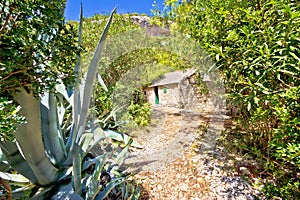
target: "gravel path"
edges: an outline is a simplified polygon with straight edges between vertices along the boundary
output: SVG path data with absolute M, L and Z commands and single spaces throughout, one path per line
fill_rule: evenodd
M 137 149 L 132 152 L 131 153 L 130 157 L 126 160 L 126 164 L 130 165 L 132 168 L 136 168 L 137 171 L 153 171 L 158 170 L 163 168 L 167 165 L 173 162 L 178 158 L 182 156 L 186 148 L 190 146 L 194 139 L 200 122 L 200 114 L 194 116 L 194 120 L 190 120 L 190 119 L 186 117 L 184 112 L 182 109 L 158 107 L 154 109 L 154 116 L 152 116 L 153 119 L 151 125 L 145 130 L 135 134 L 138 134 L 137 140 L 143 145 L 144 149 Z
M 142 199 L 168 199 L 172 200 L 183 199 L 189 200 L 210 199 L 243 199 L 247 200 L 258 199 L 264 199 L 263 195 L 244 180 L 235 168 L 236 160 L 226 152 L 222 146 L 217 143 L 217 139 L 221 133 L 225 117 L 218 113 L 217 115 L 212 113 L 212 106 L 208 105 L 203 105 L 201 112 L 197 112 L 174 108 L 155 107 L 153 111 L 152 123 L 147 127 L 134 133 L 136 139 L 145 147 L 142 149 L 133 149 L 129 158 L 127 159 L 126 164 L 130 166 L 135 174 L 135 179 L 140 179 L 143 187 Z

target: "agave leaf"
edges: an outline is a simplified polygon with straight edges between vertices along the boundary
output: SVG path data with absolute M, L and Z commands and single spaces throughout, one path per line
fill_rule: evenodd
M 107 93 L 108 91 L 107 86 L 105 84 L 100 74 L 98 72 L 97 75 L 97 80 L 98 82 Z
M 82 169 L 82 157 L 80 153 L 78 153 L 74 155 L 73 160 L 73 182 L 74 188 L 76 193 L 80 195 L 82 194 L 82 185 L 81 181 L 82 175 L 81 177 Z
M 132 189 L 131 194 L 132 192 L 131 196 L 127 199 L 129 199 L 133 200 L 140 199 L 141 188 L 139 186 L 135 191 L 135 189 L 133 186 Z
M 21 107 L 20 114 L 26 117 L 27 123 L 23 124 L 16 129 L 15 136 L 17 141 L 19 145 L 25 159 L 35 176 L 38 184 L 43 185 L 47 185 L 55 181 L 57 177 L 59 171 L 50 161 L 46 155 L 44 145 L 42 139 L 42 134 L 41 116 L 40 103 L 33 95 L 26 92 L 24 88 L 19 88 L 19 92 L 13 94 L 14 99 L 19 103 Z
M 3 172 L 7 172 L 11 169 L 10 165 L 5 163 L 1 161 L 0 164 L 0 171 Z
M 100 141 L 105 139 L 105 135 L 103 130 L 101 129 L 103 128 L 98 127 L 94 129 L 93 132 L 93 137 L 91 141 L 90 140 L 89 148 L 86 150 L 89 151 L 99 143 Z
M 131 138 L 125 147 L 118 155 L 115 160 L 116 164 L 120 165 L 124 163 L 124 160 L 128 157 L 129 149 L 129 148 L 133 142 L 133 141 Z
M 57 108 L 58 119 L 59 125 L 63 131 L 63 128 L 62 128 L 64 125 L 64 119 L 66 111 L 66 109 L 64 103 L 63 96 L 58 93 L 57 92 L 57 97 L 59 101 L 60 105 Z
M 122 142 L 125 144 L 126 144 L 130 141 L 131 137 L 123 133 L 111 130 L 104 130 L 105 136 L 108 138 L 110 138 L 117 141 Z M 132 146 L 138 148 L 143 148 L 143 147 L 140 143 L 135 140 L 134 141 L 133 139 Z
M 89 147 L 89 145 L 93 137 L 93 134 L 91 133 L 85 133 L 85 135 L 84 133 L 80 139 L 79 144 L 81 148 L 81 149 L 83 152 L 87 152 L 87 150 Z
M 0 161 L 5 162 L 7 162 L 7 158 L 6 157 L 3 153 L 1 147 L 0 149 Z
M 121 107 L 116 107 L 112 109 L 112 110 L 106 118 L 101 120 L 102 124 L 104 124 L 105 125 L 108 120 L 110 120 L 111 117 L 113 117 L 114 121 L 118 121 L 116 119 L 116 114 L 120 109 L 121 111 Z
M 33 183 L 36 183 L 37 181 L 36 177 L 29 165 L 24 158 L 18 148 L 17 144 L 18 143 L 6 141 L 8 142 L 0 142 L 1 149 L 7 160 L 11 166 L 21 174 L 27 178 Z
M 77 131 L 78 127 L 78 123 L 79 117 L 81 110 L 81 96 L 79 88 L 80 86 L 80 71 L 81 59 L 80 55 L 76 55 L 77 61 L 74 68 L 76 78 L 75 80 L 74 93 L 72 97 L 73 97 L 73 102 L 71 103 L 72 107 L 72 115 L 73 123 L 71 128 L 69 137 L 66 144 L 66 148 L 68 152 L 72 152 L 72 149 L 75 142 L 76 136 L 75 132 Z M 82 29 L 83 19 L 83 15 L 82 2 L 80 5 L 80 17 L 78 33 L 78 47 L 81 48 L 82 38 L 82 33 L 83 27 Z M 69 154 L 67 159 L 65 163 L 65 165 L 70 165 L 73 155 Z
M 0 147 L 0 171 L 5 172 L 9 171 L 11 168 L 11 167 L 8 162 L 6 157 L 3 153 Z
M 113 188 L 114 188 L 125 181 L 125 179 L 123 178 L 118 178 L 120 179 L 115 179 L 115 180 L 110 182 L 103 191 L 98 194 L 95 199 L 96 200 L 102 200 L 106 198 Z
M 115 13 L 115 8 L 110 16 L 105 28 L 100 38 L 93 57 L 87 73 L 84 78 L 81 82 L 80 86 L 77 85 L 76 84 L 74 96 L 73 115 L 74 123 L 70 133 L 70 136 L 67 142 L 67 148 L 70 152 L 66 161 L 64 165 L 70 165 L 71 162 L 74 155 L 72 152 L 74 152 L 73 148 L 75 147 L 75 143 L 79 142 L 82 135 L 85 131 L 86 120 L 87 118 L 93 84 L 97 71 L 97 66 L 100 59 L 103 47 L 104 42 L 106 38 L 110 25 L 112 21 L 113 14 Z M 79 87 L 81 88 L 79 92 Z
M 59 179 L 56 181 L 59 182 L 69 178 L 72 173 L 73 169 L 73 167 L 68 167 L 67 169 L 62 172 L 61 173 Z
M 103 159 L 106 155 L 104 154 L 102 155 L 100 155 L 92 159 L 85 160 L 82 165 L 82 171 L 84 171 L 92 165 L 96 163 L 100 160 L 104 160 Z
M 54 195 L 53 195 L 50 193 L 51 199 L 51 200 L 64 199 L 81 200 L 83 200 L 83 198 L 77 194 L 74 190 L 72 183 L 70 181 L 70 183 L 65 185 L 61 185 L 57 191 L 56 190 Z M 52 188 L 46 188 L 46 190 L 43 190 L 33 197 L 32 197 L 29 199 L 36 200 L 45 199 L 49 199 L 49 192 L 51 192 L 52 192 Z
M 75 82 L 75 86 L 73 98 L 73 115 L 74 129 L 77 130 L 78 126 L 79 115 L 81 111 L 81 100 L 80 96 L 81 96 L 79 88 L 80 80 L 80 71 L 81 59 L 80 55 L 77 55 L 77 61 L 75 65 L 75 75 L 76 77 Z M 81 2 L 80 9 L 80 18 L 78 34 L 78 45 L 79 49 L 81 47 L 82 39 L 82 33 L 83 27 L 82 29 L 83 21 L 83 13 L 82 4 Z M 76 137 L 72 137 L 72 141 L 71 144 L 74 142 L 75 138 Z
M 102 53 L 104 42 L 108 33 L 109 28 L 112 21 L 112 18 L 116 10 L 117 9 L 114 9 L 110 16 L 102 34 L 99 41 L 97 46 L 86 76 L 85 83 L 84 81 L 83 99 L 81 103 L 81 108 L 78 126 L 75 133 L 77 134 L 76 137 L 76 142 L 78 142 L 85 128 L 86 121 L 89 107 L 90 103 L 90 100 L 92 92 L 93 85 L 97 71 L 97 67 Z
M 102 160 L 103 161 L 99 162 L 101 161 L 97 162 L 96 168 L 95 166 L 95 170 L 93 174 L 93 179 L 96 183 L 98 179 L 99 180 L 101 172 L 102 172 L 103 168 L 107 158 L 106 155 L 105 155 Z
M 61 128 L 60 128 L 59 124 L 56 99 L 54 95 L 50 93 L 47 93 L 42 97 L 41 102 L 40 108 L 41 116 L 41 124 L 42 136 L 45 149 L 47 155 L 51 161 L 55 166 L 59 166 L 63 163 L 66 158 L 66 148 L 64 143 L 64 139 Z
M 19 174 L 12 174 L 10 173 L 0 172 L 0 177 L 3 179 L 15 182 L 24 183 L 29 183 L 29 180 L 25 177 Z
M 24 196 L 29 193 L 27 192 L 29 191 L 33 188 L 26 186 L 25 187 L 19 188 L 15 190 L 12 191 L 12 195 L 13 199 L 24 199 Z
M 72 99 L 73 95 L 69 95 L 64 84 L 58 84 L 57 86 L 56 84 L 56 89 L 57 93 L 61 95 L 67 100 L 70 105 L 73 105 L 73 103 Z
M 45 187 L 41 188 L 29 199 L 34 200 L 46 199 L 49 195 L 50 191 L 54 188 L 52 187 Z
M 81 1 L 80 8 L 79 24 L 78 33 L 78 47 L 80 48 L 82 43 L 82 39 L 83 25 L 83 12 L 82 3 Z M 75 66 L 75 72 L 76 74 L 74 75 L 80 75 L 78 74 L 80 70 L 81 57 L 78 54 L 77 58 L 77 62 Z M 77 80 L 79 80 L 78 78 Z
M 92 133 L 86 133 L 82 135 L 81 139 L 79 145 L 80 143 L 81 148 L 84 153 L 89 152 L 95 145 L 99 143 L 99 141 L 105 139 L 105 135 L 103 131 L 100 127 L 96 126 L 97 127 L 92 128 L 92 130 L 88 130 Z
M 90 183 L 88 188 L 88 192 L 86 194 L 86 199 L 94 199 L 95 197 L 101 189 L 101 188 L 98 184 L 100 176 L 104 167 L 104 165 L 106 161 L 107 158 L 105 154 L 102 160 L 102 161 L 97 160 L 97 163 L 93 174 L 90 179 Z
M 121 183 L 124 185 L 121 185 L 122 195 L 123 193 L 122 197 L 125 199 L 129 199 L 129 195 L 130 185 L 128 185 L 124 183 Z

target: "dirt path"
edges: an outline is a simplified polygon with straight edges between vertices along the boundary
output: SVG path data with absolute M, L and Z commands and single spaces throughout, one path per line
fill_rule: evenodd
M 137 149 L 132 152 L 126 163 L 137 170 L 138 172 L 143 171 L 155 171 L 163 168 L 167 165 L 173 162 L 178 158 L 182 156 L 184 152 L 190 145 L 193 141 L 198 132 L 199 127 L 201 123 L 201 117 L 200 113 L 194 115 L 189 117 L 187 116 L 191 113 L 185 113 L 185 111 L 181 109 L 173 108 L 155 107 L 153 112 L 152 121 L 149 127 L 134 134 L 137 135 L 137 140 L 143 145 L 144 149 Z M 193 116 L 193 119 L 189 118 Z
M 258 198 L 263 199 L 261 194 L 241 178 L 233 169 L 235 160 L 226 153 L 222 146 L 218 145 L 217 140 L 223 128 L 223 123 L 224 117 L 220 113 L 213 115 L 212 105 L 203 105 L 202 109 L 198 109 L 200 112 L 186 110 L 174 108 L 160 107 L 155 107 L 153 111 L 152 121 L 149 127 L 134 133 L 137 140 L 145 147 L 142 149 L 134 149 L 126 163 L 134 170 L 136 180 L 140 179 L 143 187 L 142 199 L 168 199 L 172 200 L 211 199 L 254 199 Z

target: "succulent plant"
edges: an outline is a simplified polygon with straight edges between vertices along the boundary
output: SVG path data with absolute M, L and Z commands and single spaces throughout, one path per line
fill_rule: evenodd
M 130 137 L 120 133 L 109 130 L 103 130 L 97 125 L 97 120 L 92 118 L 89 113 L 90 103 L 94 81 L 97 77 L 99 83 L 106 89 L 106 87 L 101 77 L 97 72 L 97 65 L 101 56 L 103 45 L 109 29 L 115 10 L 115 8 L 109 18 L 106 26 L 100 38 L 87 72 L 81 79 L 80 72 L 80 56 L 78 56 L 75 66 L 75 72 L 77 76 L 73 89 L 62 84 L 56 85 L 55 89 L 45 93 L 38 100 L 33 93 L 28 93 L 26 89 L 21 87 L 12 95 L 15 101 L 21 106 L 20 114 L 26 117 L 26 123 L 19 125 L 14 133 L 15 137 L 15 141 L 5 141 L 0 142 L 1 151 L 0 154 L 0 178 L 26 185 L 27 186 L 13 191 L 13 198 L 20 198 L 30 191 L 29 197 L 33 199 L 109 199 L 111 195 L 115 199 L 136 199 L 139 192 L 132 187 L 126 181 L 124 174 L 118 172 L 118 168 L 122 163 L 128 152 L 129 147 L 134 141 Z M 109 156 L 105 154 L 97 155 L 90 154 L 91 149 L 101 141 L 105 141 L 108 137 L 125 142 L 126 144 L 125 148 L 116 155 Z M 82 24 L 82 10 L 81 8 L 78 45 L 81 46 Z M 133 143 L 137 146 L 140 145 L 136 142 Z

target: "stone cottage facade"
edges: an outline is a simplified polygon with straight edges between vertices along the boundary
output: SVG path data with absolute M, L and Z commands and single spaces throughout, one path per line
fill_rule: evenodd
M 167 106 L 186 108 L 194 107 L 198 105 L 200 95 L 197 90 L 196 83 L 194 79 L 194 74 L 195 76 L 196 70 L 194 69 L 189 69 L 185 71 L 176 71 L 170 72 L 166 74 L 160 79 L 144 89 L 144 93 L 146 100 L 154 106 L 156 105 Z

